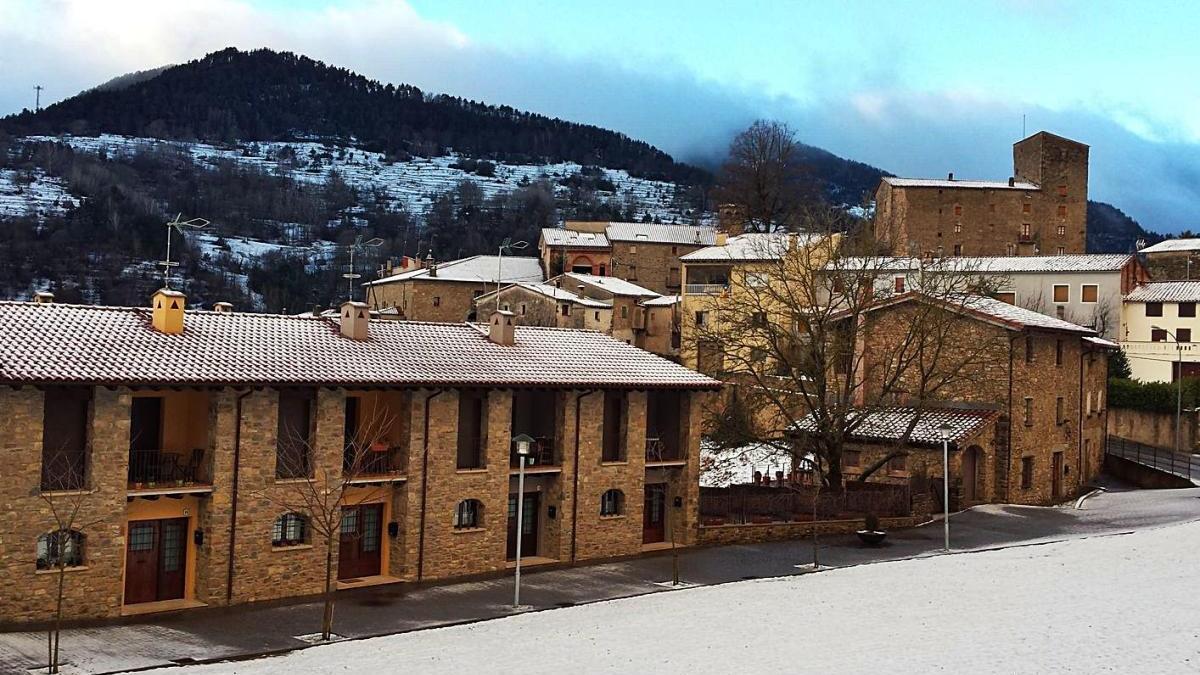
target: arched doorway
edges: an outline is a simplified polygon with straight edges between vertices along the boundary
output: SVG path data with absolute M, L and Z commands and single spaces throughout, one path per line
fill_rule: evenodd
M 981 500 L 981 495 L 979 475 L 982 462 L 983 452 L 979 446 L 971 445 L 965 451 L 962 458 L 962 473 L 963 501 L 970 504 Z

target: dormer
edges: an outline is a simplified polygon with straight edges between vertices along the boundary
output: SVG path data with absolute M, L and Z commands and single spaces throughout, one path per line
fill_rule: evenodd
M 355 340 L 364 341 L 369 338 L 369 309 L 367 303 L 352 301 L 347 301 L 340 306 L 340 327 L 342 335 Z
M 495 344 L 506 346 L 512 346 L 515 342 L 514 313 L 504 310 L 493 311 L 489 324 L 488 339 Z
M 167 288 L 157 290 L 152 297 L 152 327 L 161 333 L 175 335 L 182 334 L 184 330 L 184 313 L 186 301 L 186 296 L 181 292 Z

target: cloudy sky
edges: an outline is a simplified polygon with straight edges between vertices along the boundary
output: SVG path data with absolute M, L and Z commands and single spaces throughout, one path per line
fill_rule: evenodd
M 803 141 L 902 175 L 1005 179 L 1011 171 L 1011 144 L 1023 131 L 1049 130 L 1092 145 L 1091 196 L 1124 209 L 1152 230 L 1200 229 L 1200 53 L 1194 29 L 1200 24 L 1200 3 L 1040 0 L 791 2 L 691 0 L 581 2 L 525 0 L 170 0 L 0 0 L 0 115 L 33 106 L 34 84 L 44 86 L 43 103 L 68 96 L 121 73 L 189 60 L 225 46 L 289 49 L 378 78 L 610 127 L 652 142 L 684 160 L 708 161 L 722 154 L 731 134 L 761 116 L 789 121 Z

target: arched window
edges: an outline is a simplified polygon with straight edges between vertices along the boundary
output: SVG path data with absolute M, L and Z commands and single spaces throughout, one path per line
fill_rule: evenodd
M 602 494 L 600 512 L 601 516 L 615 516 L 624 514 L 625 502 L 623 491 L 616 489 L 610 489 Z
M 309 533 L 308 519 L 304 515 L 292 512 L 280 515 L 274 522 L 272 538 L 272 546 L 277 547 L 299 546 L 308 543 Z
M 483 513 L 483 507 L 480 501 L 473 499 L 468 499 L 460 502 L 457 506 L 454 516 L 454 527 L 457 529 L 465 529 L 482 527 L 483 521 L 482 517 Z
M 85 534 L 75 530 L 62 530 L 55 532 L 45 533 L 37 539 L 37 569 L 56 569 L 61 565 L 67 567 L 79 567 L 84 565 L 84 554 Z

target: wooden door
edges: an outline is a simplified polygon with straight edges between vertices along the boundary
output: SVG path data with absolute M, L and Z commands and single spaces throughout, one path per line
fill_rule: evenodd
M 160 526 L 157 520 L 130 522 L 128 526 L 124 600 L 125 604 L 132 604 L 157 601 L 159 546 Z
M 979 450 L 978 446 L 970 446 L 963 455 L 962 466 L 963 501 L 969 503 L 977 501 L 978 470 Z
M 338 579 L 342 580 L 377 575 L 381 574 L 382 550 L 382 526 L 383 504 L 371 504 L 343 508 L 339 546 Z
M 1052 497 L 1058 498 L 1062 496 L 1063 455 L 1063 452 L 1055 452 L 1052 456 Z
M 525 493 L 522 517 L 523 523 L 521 534 L 521 555 L 524 558 L 538 555 L 538 548 L 539 516 L 540 494 L 535 492 Z M 508 524 L 506 558 L 514 561 L 516 557 L 517 523 L 517 495 L 510 495 L 508 502 Z
M 653 543 L 665 541 L 665 516 L 666 484 L 646 484 L 643 525 L 643 543 Z
M 186 572 L 187 538 L 188 518 L 159 520 L 159 554 L 157 600 L 179 599 L 184 597 Z

